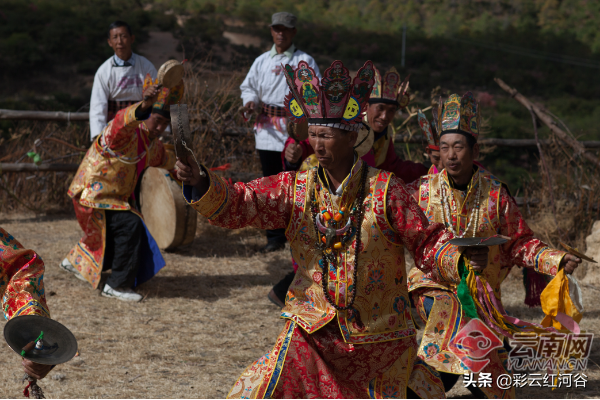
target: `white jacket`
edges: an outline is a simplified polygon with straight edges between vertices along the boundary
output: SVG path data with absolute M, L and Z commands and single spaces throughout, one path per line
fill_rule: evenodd
M 244 106 L 252 100 L 260 111 L 261 103 L 282 107 L 284 106 L 284 99 L 289 91 L 284 74 L 285 72 L 281 65 L 289 64 L 296 69 L 300 61 L 305 61 L 313 68 L 320 79 L 321 77 L 319 69 L 313 58 L 305 52 L 296 49 L 294 44 L 282 54 L 277 54 L 274 45 L 271 50 L 259 56 L 254 62 L 240 88 Z M 285 124 L 282 124 L 281 129 L 272 124 L 263 124 L 259 127 L 255 124 L 256 149 L 262 150 L 283 151 L 287 135 Z
M 157 71 L 153 64 L 144 57 L 133 53 L 132 57 L 129 61 L 135 60 L 132 66 L 118 66 L 113 56 L 104 62 L 97 71 L 94 80 L 91 97 L 89 114 L 90 118 L 90 135 L 92 140 L 100 134 L 109 121 L 107 121 L 108 105 L 108 100 L 119 101 L 141 101 L 143 92 L 143 84 L 146 74 L 150 73 L 153 79 L 156 79 Z

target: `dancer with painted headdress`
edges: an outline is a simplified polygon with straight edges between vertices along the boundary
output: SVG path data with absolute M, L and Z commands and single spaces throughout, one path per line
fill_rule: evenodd
M 474 163 L 479 153 L 480 107 L 472 94 L 468 92 L 461 97 L 453 93 L 444 103 L 440 98 L 436 124 L 439 135 L 440 155 L 445 168 L 437 174 L 428 175 L 408 185 L 408 189 L 431 223 L 442 223 L 456 237 L 487 237 L 499 234 L 511 239 L 506 243 L 489 249 L 489 266 L 475 279 L 463 258 L 450 275 L 434 274 L 421 268 L 413 268 L 409 274 L 409 290 L 413 301 L 425 326 L 425 331 L 417 355 L 440 373 L 447 389 L 451 388 L 459 376 L 470 371 L 449 348 L 450 341 L 472 319 L 481 319 L 499 336 L 510 337 L 520 329 L 501 307 L 501 285 L 515 264 L 554 277 L 562 267 L 570 275 L 581 261 L 575 256 L 552 248 L 534 237 L 506 186 L 491 174 Z M 488 354 L 490 362 L 481 372 L 492 373 L 493 381 L 490 387 L 470 388 L 477 391 L 477 395 L 492 398 L 515 397 L 514 388 L 506 391 L 498 387 L 494 379 L 507 372 L 502 364 L 508 354 L 503 348 Z M 451 244 L 450 253 L 459 249 Z
M 447 253 L 452 235 L 440 224 L 429 224 L 418 205 L 405 189 L 403 182 L 392 173 L 369 167 L 355 150 L 368 133 L 361 126 L 361 110 L 365 109 L 375 80 L 373 63 L 368 60 L 353 80 L 341 61 L 334 61 L 319 80 L 306 62 L 300 62 L 297 69 L 285 66 L 290 92 L 284 102 L 294 123 L 308 122 L 309 139 L 319 162 L 318 166 L 302 172 L 285 172 L 248 183 L 229 184 L 203 167 L 207 177 L 202 176 L 193 158 L 177 162 L 179 178 L 184 182 L 184 198 L 201 214 L 208 218 L 211 224 L 234 229 L 250 225 L 263 229 L 285 228 L 292 252 L 300 267 L 289 291 L 281 314 L 287 321 L 272 350 L 246 369 L 229 394 L 228 398 L 406 398 L 407 394 L 438 398 L 444 397 L 441 380 L 422 362 L 416 360 L 416 333 L 410 314 L 404 258 L 405 246 L 426 274 L 452 275 L 461 255 L 457 252 Z M 487 263 L 487 253 L 477 256 L 467 251 L 475 268 L 483 269 Z
M 437 114 L 438 108 L 436 104 L 431 108 L 433 119 L 430 123 L 421 109 L 417 111 L 418 122 L 420 129 L 426 139 L 427 145 L 426 151 L 429 159 L 432 164 L 427 174 L 428 175 L 436 174 L 443 169 L 440 156 L 439 137 L 437 130 Z
M 108 269 L 113 270 L 102 291 L 103 296 L 128 301 L 138 301 L 142 299 L 141 295 L 132 291 L 134 287 L 150 279 L 165 265 L 162 255 L 137 209 L 134 191 L 141 173 L 149 166 L 172 170 L 175 163 L 175 155 L 171 146 L 164 145 L 158 138 L 170 124 L 170 104 L 177 104 L 183 95 L 184 87 L 183 81 L 171 89 L 161 88 L 147 75 L 144 84 L 144 100 L 121 110 L 93 143 L 83 160 L 69 188 L 68 194 L 72 198 L 77 218 L 84 233 L 83 237 L 69 253 L 59 267 L 90 283 L 95 289 L 99 285 L 101 272 Z
M 394 117 L 398 111 L 406 109 L 411 99 L 408 76 L 403 82 L 396 69 L 392 68 L 382 76 L 375 68 L 375 84 L 368 103 L 365 108 L 365 122 L 370 126 L 371 132 L 364 140 L 361 146 L 366 147 L 366 152 L 361 158 L 369 166 L 393 173 L 406 183 L 411 182 L 428 173 L 424 164 L 402 160 L 395 152 L 391 131 Z M 283 161 L 286 170 L 307 170 L 318 165 L 318 161 L 313 149 L 307 139 L 297 143 L 295 139 L 289 138 L 286 143 Z M 269 300 L 282 307 L 285 300 L 285 296 L 297 269 L 297 265 L 293 260 L 293 270 L 274 286 L 268 295 Z
M 366 140 L 372 147 L 362 158 L 369 166 L 392 172 L 406 183 L 412 182 L 422 176 L 427 174 L 427 169 L 423 164 L 410 161 L 406 161 L 399 158 L 394 149 L 391 124 L 398 111 L 406 109 L 411 99 L 409 92 L 409 82 L 408 77 L 402 82 L 396 68 L 392 68 L 383 75 L 376 69 L 375 82 L 374 88 L 368 103 L 364 110 L 365 114 L 364 122 L 370 126 L 372 133 Z M 284 151 L 284 161 L 285 170 L 307 170 L 319 164 L 307 138 L 298 144 L 293 138 L 288 138 Z

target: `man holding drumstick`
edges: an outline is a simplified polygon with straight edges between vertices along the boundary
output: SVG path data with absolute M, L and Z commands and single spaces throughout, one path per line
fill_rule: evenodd
M 270 29 L 274 43 L 270 51 L 264 53 L 255 60 L 240 88 L 244 106 L 242 112 L 247 120 L 253 112 L 259 112 L 254 127 L 256 142 L 256 146 L 260 159 L 264 176 L 275 175 L 282 171 L 281 155 L 287 138 L 287 118 L 283 107 L 284 98 L 287 93 L 287 87 L 282 64 L 288 64 L 296 68 L 300 61 L 306 61 L 320 78 L 319 69 L 312 57 L 294 46 L 293 39 L 297 33 L 295 16 L 286 12 L 273 13 Z M 268 252 L 282 249 L 286 241 L 283 229 L 267 230 L 267 244 L 261 251 Z
M 159 88 L 148 73 L 144 85 L 143 100 L 120 111 L 91 146 L 81 164 L 68 192 L 73 201 L 78 221 L 85 235 L 74 247 L 60 265 L 61 269 L 74 274 L 77 278 L 87 281 L 95 288 L 99 285 L 101 272 L 109 269 L 113 270 L 102 291 L 102 295 L 126 301 L 140 301 L 143 296 L 133 291 L 133 287 L 147 281 L 166 265 L 156 243 L 147 229 L 140 214 L 133 206 L 132 195 L 142 171 L 149 166 L 172 170 L 175 163 L 175 156 L 172 149 L 167 149 L 158 138 L 170 124 L 170 104 L 177 104 L 183 95 L 184 87 L 183 80 L 171 89 L 165 87 Z

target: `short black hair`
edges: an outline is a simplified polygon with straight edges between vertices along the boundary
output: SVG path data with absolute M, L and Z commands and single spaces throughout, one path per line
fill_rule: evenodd
M 108 38 L 110 38 L 110 31 L 117 28 L 124 27 L 126 28 L 130 36 L 132 36 L 132 30 L 130 26 L 130 25 L 125 22 L 117 20 L 109 25 L 108 34 Z
M 465 134 L 464 136 L 466 137 L 467 143 L 470 149 L 473 150 L 474 145 L 477 143 L 476 139 L 470 134 Z

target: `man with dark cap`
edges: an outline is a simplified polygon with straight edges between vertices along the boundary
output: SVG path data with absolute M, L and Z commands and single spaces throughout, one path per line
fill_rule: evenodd
M 320 79 L 320 72 L 313 58 L 309 55 L 295 47 L 293 40 L 297 32 L 296 27 L 296 18 L 293 14 L 286 12 L 273 13 L 270 29 L 274 43 L 271 49 L 258 57 L 254 62 L 240 88 L 244 106 L 242 110 L 245 118 L 252 112 L 259 112 L 254 127 L 256 142 L 256 146 L 260 159 L 264 176 L 275 175 L 282 171 L 281 156 L 287 136 L 287 120 L 284 108 L 284 98 L 287 93 L 287 87 L 282 64 L 288 64 L 296 68 L 300 61 L 306 61 Z M 263 249 L 264 253 L 282 249 L 286 241 L 283 229 L 267 230 L 267 244 Z

